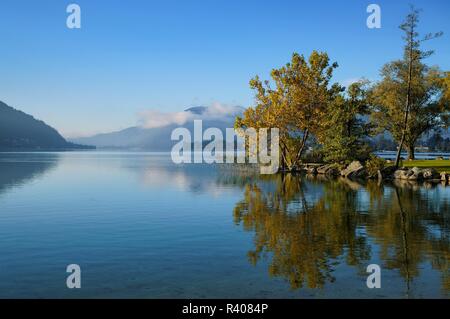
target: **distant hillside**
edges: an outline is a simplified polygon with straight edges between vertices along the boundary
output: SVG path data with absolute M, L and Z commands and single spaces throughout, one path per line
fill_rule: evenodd
M 197 106 L 186 109 L 185 111 L 191 114 L 192 118 L 182 125 L 174 124 L 170 124 L 159 127 L 147 128 L 135 126 L 120 131 L 95 135 L 90 137 L 75 138 L 71 139 L 72 142 L 84 144 L 94 145 L 98 148 L 109 149 L 126 149 L 156 151 L 170 151 L 173 146 L 176 142 L 171 140 L 171 134 L 174 129 L 178 127 L 186 127 L 191 133 L 193 139 L 193 119 L 203 119 L 203 130 L 212 127 L 219 128 L 225 136 L 225 129 L 234 127 L 235 116 L 242 113 L 244 109 L 239 107 L 235 107 L 235 112 L 227 113 L 220 116 L 208 116 L 212 111 L 207 107 Z
M 79 149 L 94 148 L 68 142 L 53 128 L 49 126 L 42 121 L 36 119 L 32 116 L 15 109 L 0 101 L 0 150 L 58 150 Z

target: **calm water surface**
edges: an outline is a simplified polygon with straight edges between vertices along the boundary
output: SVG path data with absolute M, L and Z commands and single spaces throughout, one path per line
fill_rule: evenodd
M 98 297 L 183 298 L 391 298 L 450 297 L 450 186 L 406 183 L 379 185 L 375 183 L 360 184 L 346 180 L 330 180 L 292 176 L 260 176 L 207 165 L 173 165 L 168 154 L 80 152 L 76 153 L 0 153 L 0 297 L 63 298 Z M 82 271 L 82 289 L 66 289 L 66 266 L 73 263 L 80 264 Z M 382 268 L 382 289 L 366 288 L 366 266 L 375 263 Z

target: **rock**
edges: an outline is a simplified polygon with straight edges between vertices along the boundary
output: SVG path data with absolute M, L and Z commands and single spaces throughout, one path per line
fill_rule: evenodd
M 394 173 L 394 179 L 399 179 L 404 180 L 408 179 L 408 174 L 407 176 L 408 171 L 407 169 L 401 168 L 399 169 L 397 169 Z
M 422 180 L 423 179 L 423 175 L 422 171 L 419 168 L 415 167 L 411 169 L 403 168 L 397 169 L 394 173 L 394 179 L 398 179 L 414 181 Z
M 363 168 L 363 165 L 358 161 L 354 161 L 346 167 L 346 168 L 341 171 L 341 175 L 344 176 L 348 175 L 348 173 L 355 171 L 356 171 Z
M 325 173 L 330 165 L 331 164 L 326 164 L 328 165 L 324 165 L 317 168 L 317 173 L 320 174 L 325 174 Z
M 337 164 L 327 164 L 329 165 L 324 165 L 318 168 L 317 169 L 317 173 L 329 176 L 339 176 L 340 173 L 339 168 Z
M 385 180 L 386 179 L 394 179 L 394 175 L 397 169 L 395 166 L 388 166 L 378 171 L 378 178 L 381 179 Z
M 439 179 L 440 181 L 441 177 L 441 176 L 435 169 L 431 168 L 426 168 L 428 169 L 424 169 L 422 173 L 423 174 L 423 178 L 427 180 Z
M 349 165 L 345 169 L 341 171 L 340 175 L 351 179 L 354 178 L 363 178 L 367 177 L 367 172 L 364 166 L 358 161 L 354 161 Z
M 443 172 L 440 174 L 441 180 L 441 181 L 445 182 L 450 181 L 450 174 L 447 173 L 447 172 Z
M 334 166 L 330 168 L 326 173 L 327 176 L 339 176 L 340 174 L 340 170 L 338 166 Z
M 443 156 L 440 156 L 436 157 L 436 160 L 444 160 L 444 157 Z
M 423 178 L 423 174 L 422 170 L 417 167 L 413 167 L 413 168 L 408 170 L 406 174 L 407 175 L 407 179 L 410 180 L 415 181 L 424 179 Z
M 308 175 L 309 174 L 316 175 L 317 173 L 317 168 L 313 166 L 314 167 L 306 167 L 305 169 Z
M 414 174 L 408 175 L 407 179 L 411 181 L 415 181 L 422 180 L 423 178 L 423 176 L 422 175 L 418 175 L 413 173 Z

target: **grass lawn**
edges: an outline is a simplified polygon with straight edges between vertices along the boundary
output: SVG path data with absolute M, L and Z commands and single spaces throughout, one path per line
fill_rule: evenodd
M 450 160 L 416 160 L 410 161 L 404 160 L 401 162 L 401 166 L 406 167 L 410 167 L 429 168 L 433 168 L 440 172 L 446 171 L 446 172 L 450 173 Z

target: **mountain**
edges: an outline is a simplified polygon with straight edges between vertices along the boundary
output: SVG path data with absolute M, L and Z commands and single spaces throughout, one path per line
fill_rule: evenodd
M 194 134 L 193 125 L 195 119 L 202 119 L 203 130 L 212 127 L 219 128 L 225 135 L 225 128 L 234 128 L 234 122 L 236 115 L 242 114 L 244 109 L 240 107 L 236 107 L 225 110 L 221 109 L 219 110 L 211 107 L 197 106 L 186 109 L 184 112 L 175 113 L 179 116 L 180 114 L 185 115 L 186 119 L 184 124 L 173 123 L 158 127 L 151 127 L 149 128 L 137 126 L 124 129 L 120 131 L 110 133 L 98 134 L 90 137 L 72 138 L 70 142 L 93 145 L 98 148 L 111 149 L 127 149 L 157 151 L 170 151 L 176 142 L 171 140 L 171 134 L 174 129 L 180 127 L 186 128 L 190 131 L 193 139 Z
M 53 128 L 42 121 L 36 119 L 32 116 L 15 109 L 0 101 L 0 150 L 62 150 L 75 149 L 94 148 L 68 142 Z
M 199 115 L 205 114 L 206 111 L 207 113 L 208 108 L 203 106 L 198 106 L 196 107 L 191 107 L 185 110 L 185 112 L 188 112 Z

